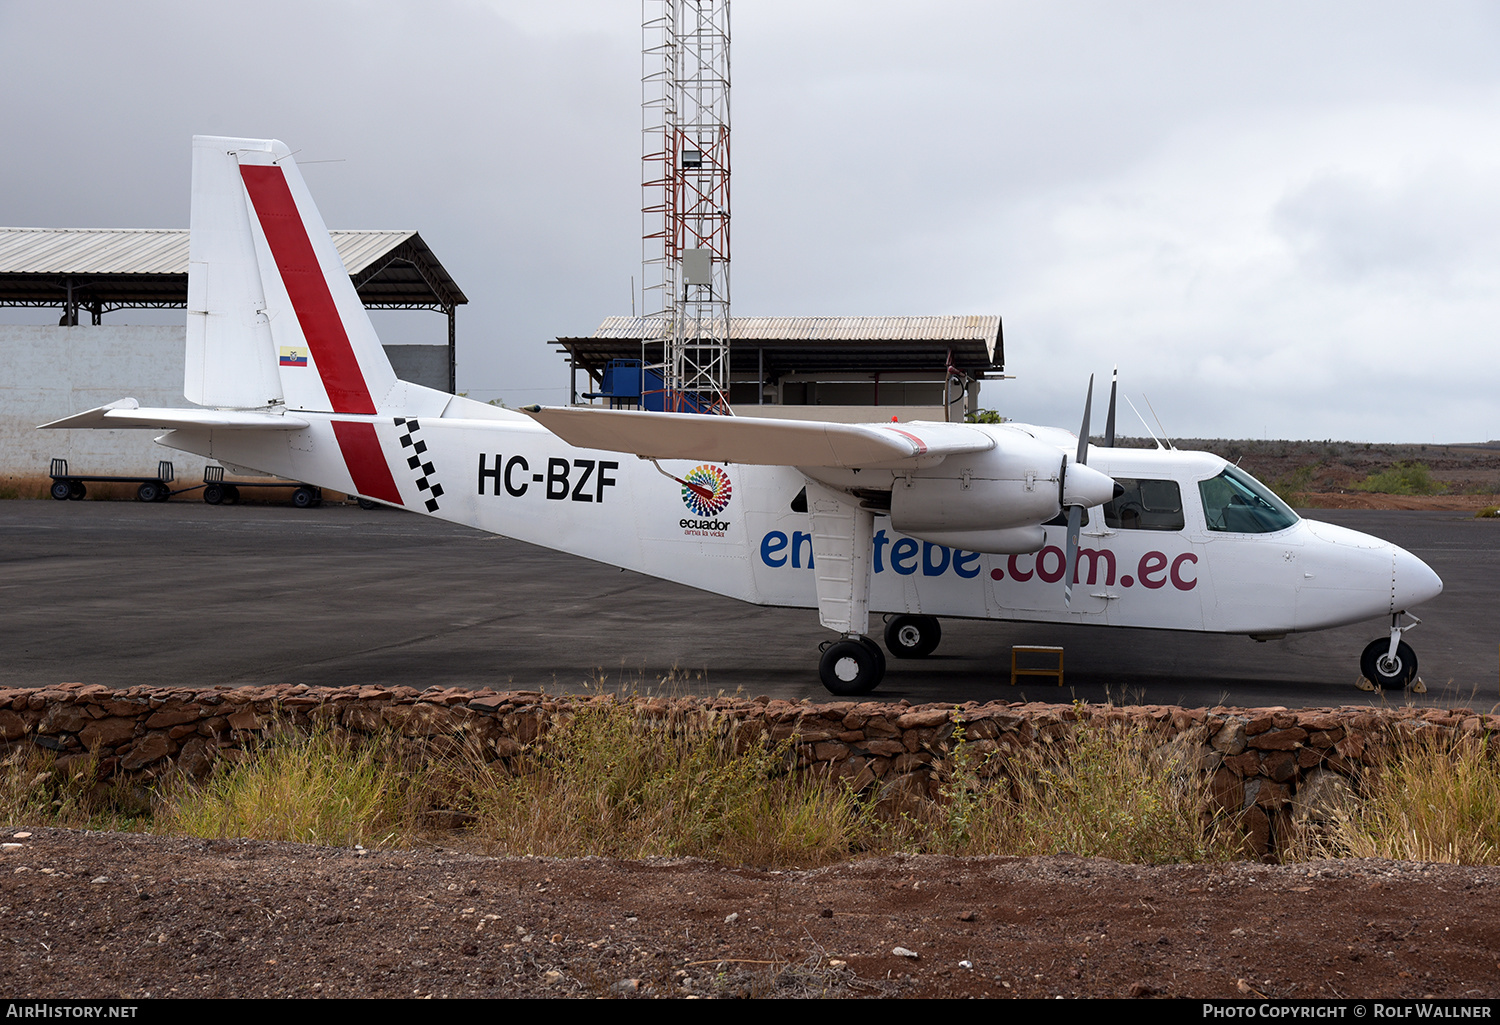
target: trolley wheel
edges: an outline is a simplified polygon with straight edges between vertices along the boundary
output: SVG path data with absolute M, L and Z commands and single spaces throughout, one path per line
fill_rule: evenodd
M 224 488 L 225 497 L 230 504 L 237 504 L 240 500 L 240 493 L 238 488 L 233 485 L 226 485 Z
M 137 496 L 138 500 L 145 502 L 154 502 L 160 500 L 160 485 L 155 482 L 144 482 L 138 487 Z
M 291 501 L 296 508 L 305 509 L 313 507 L 317 502 L 317 497 L 313 489 L 306 487 L 299 487 L 293 493 Z
M 225 499 L 225 489 L 220 485 L 207 485 L 203 492 L 203 498 L 206 503 L 213 505 L 218 505 Z
M 51 497 L 60 501 L 67 501 L 71 496 L 72 488 L 72 484 L 65 480 L 60 480 L 54 482 L 51 486 L 50 491 Z
M 371 500 L 361 497 L 356 500 L 360 509 L 367 510 L 372 510 L 377 507 L 377 503 Z
M 69 481 L 69 500 L 82 500 L 87 495 L 87 490 L 84 484 L 79 481 Z

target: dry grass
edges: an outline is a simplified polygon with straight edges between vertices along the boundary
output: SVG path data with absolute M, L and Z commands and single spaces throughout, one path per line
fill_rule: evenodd
M 40 749 L 10 756 L 0 780 L 0 817 L 3 821 L 371 847 L 417 845 L 437 839 L 495 853 L 555 856 L 693 856 L 729 863 L 783 867 L 820 865 L 895 850 L 966 855 L 1047 855 L 1063 852 L 1147 864 L 1225 860 L 1241 856 L 1237 829 L 1212 815 L 1206 775 L 1138 728 L 1076 725 L 1060 740 L 1017 748 L 968 742 L 960 722 L 944 764 L 940 801 L 925 801 L 895 785 L 861 796 L 828 775 L 796 768 L 794 750 L 709 713 L 656 719 L 625 703 L 601 699 L 559 719 L 506 770 L 466 755 L 418 762 L 395 736 L 365 737 L 323 729 L 309 736 L 282 729 L 237 762 L 226 759 L 202 785 L 168 777 L 149 794 L 133 784 L 95 785 L 91 766 L 63 778 Z M 1387 770 L 1360 823 L 1350 823 L 1339 854 L 1483 861 L 1500 845 L 1500 787 L 1488 758 L 1465 751 L 1414 753 Z M 442 822 L 466 822 L 462 835 L 444 831 Z
M 928 831 L 925 845 L 957 854 L 1049 855 L 1064 852 L 1131 863 L 1157 864 L 1229 860 L 1242 855 L 1237 833 L 1211 815 L 1207 776 L 1182 762 L 1140 729 L 1117 726 L 1079 727 L 1066 739 L 1050 745 L 1030 745 L 1002 758 L 998 753 L 979 759 L 961 741 L 954 755 L 955 770 L 945 791 L 944 820 L 939 829 Z
M 596 703 L 557 725 L 528 751 L 520 773 L 507 779 L 492 777 L 474 789 L 475 835 L 497 852 L 565 856 L 593 854 L 621 857 L 692 856 L 751 864 L 824 864 L 844 859 L 864 846 L 859 802 L 841 786 L 795 770 L 790 745 L 771 745 L 758 736 L 742 736 L 728 720 L 652 720 L 614 703 Z
M 97 830 L 135 830 L 146 828 L 152 820 L 152 800 L 149 792 L 128 780 L 117 780 L 102 784 L 96 782 L 96 764 L 90 760 L 74 761 L 69 771 L 60 771 L 52 754 L 38 747 L 23 747 L 12 750 L 0 765 L 0 822 L 31 823 Z
M 241 763 L 223 766 L 202 785 L 169 784 L 159 791 L 153 832 L 209 837 L 234 837 L 340 846 L 373 846 L 410 841 L 421 835 L 423 814 L 432 792 L 431 771 L 421 766 L 405 767 L 389 738 L 369 740 L 321 729 L 307 736 L 283 728 Z
M 1469 865 L 1500 865 L 1500 771 L 1488 742 L 1472 738 L 1445 740 L 1410 739 L 1402 743 L 1396 757 L 1365 777 L 1361 799 L 1352 812 L 1339 812 L 1326 832 L 1307 839 L 1300 856 L 1380 858 Z

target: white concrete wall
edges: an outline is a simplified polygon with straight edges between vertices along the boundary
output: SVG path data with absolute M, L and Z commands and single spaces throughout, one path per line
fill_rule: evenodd
M 155 476 L 158 459 L 172 460 L 179 481 L 200 482 L 205 459 L 154 445 L 155 430 L 36 431 L 35 426 L 125 397 L 135 397 L 143 406 L 188 406 L 183 394 L 184 326 L 109 325 L 68 327 L 0 324 L 0 477 L 25 478 L 46 477 L 51 456 L 68 458 L 71 471 L 82 473 Z
M 51 457 L 68 458 L 70 471 L 83 474 L 155 476 L 158 460 L 172 460 L 179 483 L 199 484 L 207 459 L 156 445 L 152 439 L 162 432 L 150 430 L 100 430 L 36 431 L 35 426 L 125 397 L 135 397 L 143 406 L 190 407 L 183 395 L 184 326 L 107 325 L 70 327 L 0 324 L 0 477 L 30 482 L 47 476 Z M 447 350 L 445 346 L 403 345 L 386 347 L 403 378 L 447 390 Z

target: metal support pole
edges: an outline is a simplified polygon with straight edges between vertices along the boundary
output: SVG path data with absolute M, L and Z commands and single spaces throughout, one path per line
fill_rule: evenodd
M 448 374 L 449 392 L 453 394 L 457 393 L 456 384 L 456 306 L 450 304 L 447 308 L 448 330 Z

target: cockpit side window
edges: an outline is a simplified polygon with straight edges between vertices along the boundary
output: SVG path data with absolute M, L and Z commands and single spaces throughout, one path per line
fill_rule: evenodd
M 1281 530 L 1296 524 L 1298 517 L 1281 499 L 1247 473 L 1231 465 L 1214 478 L 1198 482 L 1207 524 L 1210 531 L 1245 533 L 1267 533 Z
M 1173 531 L 1182 530 L 1185 525 L 1180 489 L 1177 483 L 1171 480 L 1139 479 L 1117 477 L 1114 481 L 1124 489 L 1120 496 L 1104 506 L 1105 525 L 1114 529 Z

